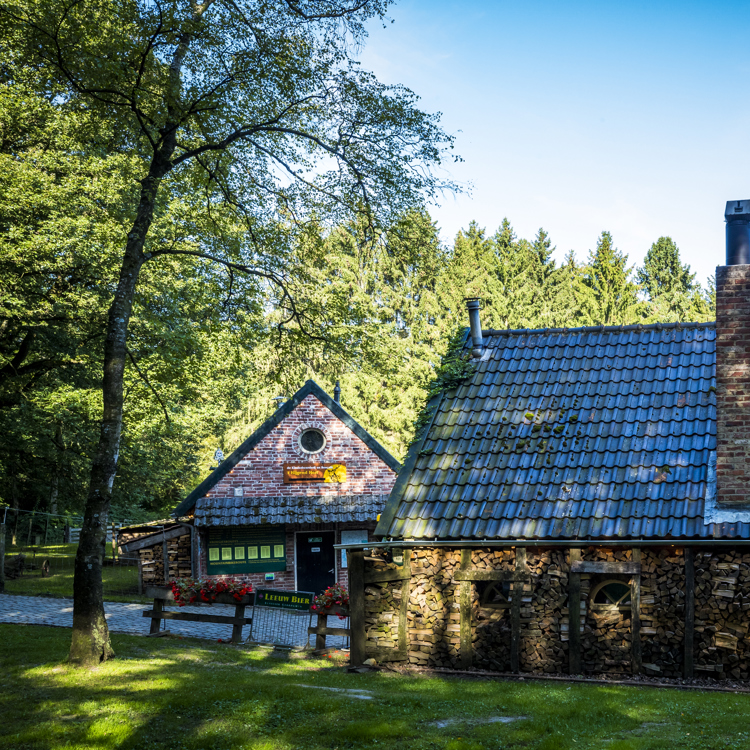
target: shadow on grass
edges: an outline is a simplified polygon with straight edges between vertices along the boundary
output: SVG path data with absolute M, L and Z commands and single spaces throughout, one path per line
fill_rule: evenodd
M 605 748 L 609 750 L 644 750 L 668 748 L 747 748 L 750 742 L 744 732 L 750 707 L 749 696 L 690 693 L 633 688 L 537 683 L 467 681 L 451 677 L 417 678 L 378 673 L 350 674 L 321 660 L 278 660 L 263 653 L 187 639 L 180 641 L 148 640 L 141 637 L 112 635 L 118 658 L 91 671 L 73 670 L 64 663 L 71 631 L 31 626 L 0 626 L 0 680 L 0 749 L 29 750 L 68 748 L 201 750 L 378 748 L 459 750 Z M 496 716 L 526 717 L 507 724 L 488 724 L 477 721 Z M 346 690 L 370 690 L 374 700 L 355 700 Z M 439 719 L 456 719 L 450 727 L 440 728 L 432 724 Z

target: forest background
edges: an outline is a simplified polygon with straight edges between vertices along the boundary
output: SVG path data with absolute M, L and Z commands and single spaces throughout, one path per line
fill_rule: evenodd
M 257 278 L 226 278 L 228 273 L 196 257 L 173 258 L 170 280 L 157 270 L 144 270 L 129 331 L 124 428 L 111 514 L 112 521 L 137 521 L 166 516 L 209 470 L 217 447 L 230 452 L 310 377 L 330 392 L 339 379 L 344 408 L 400 460 L 404 457 L 416 420 L 452 333 L 466 324 L 465 297 L 481 297 L 484 328 L 535 328 L 713 320 L 714 286 L 700 287 L 669 237 L 656 238 L 641 268 L 631 267 L 606 230 L 581 260 L 572 251 L 557 266 L 551 239 L 542 228 L 533 239 L 518 238 L 506 217 L 492 235 L 472 221 L 448 247 L 441 244 L 437 226 L 424 206 L 417 206 L 387 228 L 312 222 L 282 257 L 295 268 L 290 293 L 305 312 L 306 327 L 288 316 L 289 299 L 280 306 L 277 289 Z M 101 146 L 107 134 L 90 135 L 97 127 L 59 110 L 34 81 L 15 80 L 0 85 L 0 227 L 4 238 L 0 255 L 0 500 L 15 508 L 56 513 L 82 513 L 101 416 L 102 341 L 124 239 L 130 225 L 137 165 L 127 156 Z M 198 249 L 212 246 L 212 221 L 199 201 L 183 194 L 155 226 L 160 241 Z

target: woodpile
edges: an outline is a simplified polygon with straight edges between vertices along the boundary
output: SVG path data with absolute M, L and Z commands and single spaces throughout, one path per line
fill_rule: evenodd
M 191 573 L 191 546 L 190 533 L 186 531 L 184 535 L 167 540 L 167 548 L 169 580 L 180 577 L 189 577 Z M 165 584 L 163 542 L 160 541 L 152 546 L 137 550 L 141 563 L 144 586 L 151 585 L 161 585 Z
M 750 607 L 750 554 L 734 552 L 722 553 L 708 551 L 695 553 L 695 638 L 694 649 L 695 667 L 697 675 L 746 679 L 750 676 L 750 641 L 748 637 L 748 611 Z
M 461 652 L 460 590 L 469 591 L 472 668 L 508 671 L 512 666 L 513 617 L 517 617 L 518 665 L 519 671 L 562 675 L 569 672 L 569 624 L 568 595 L 571 565 L 569 549 L 527 549 L 522 581 L 505 582 L 465 576 L 467 561 L 459 548 L 413 548 L 405 609 L 407 657 L 411 664 L 433 667 L 465 668 Z M 685 665 L 686 555 L 681 547 L 642 548 L 640 579 L 632 571 L 611 573 L 580 571 L 580 668 L 587 674 L 630 674 L 633 663 L 633 612 L 627 601 L 615 605 L 593 596 L 598 585 L 613 580 L 630 586 L 632 580 L 640 580 L 640 648 L 644 674 L 681 677 Z M 696 675 L 750 680 L 750 552 L 701 550 L 695 552 L 694 670 Z M 366 648 L 398 649 L 403 580 L 365 584 Z M 513 548 L 471 549 L 470 571 L 501 571 L 507 579 L 518 574 Z M 634 564 L 632 549 L 591 547 L 581 551 L 582 562 Z M 390 551 L 375 550 L 365 560 L 365 572 L 397 570 Z M 513 599 L 519 595 L 518 612 L 513 616 Z

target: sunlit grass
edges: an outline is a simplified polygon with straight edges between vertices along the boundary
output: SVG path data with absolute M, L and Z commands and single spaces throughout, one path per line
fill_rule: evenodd
M 393 748 L 400 750 L 493 750 L 498 748 L 644 750 L 671 748 L 749 748 L 750 695 L 540 682 L 502 682 L 406 677 L 387 673 L 347 674 L 339 660 L 282 659 L 263 649 L 250 650 L 189 639 L 152 640 L 136 636 L 112 635 L 118 658 L 90 671 L 70 669 L 64 661 L 71 636 L 68 630 L 30 626 L 0 625 L 0 749 L 17 750 L 97 749 L 258 750 Z M 369 691 L 372 700 L 356 699 L 348 690 Z M 516 717 L 509 723 L 487 723 L 494 717 Z M 454 720 L 449 726 L 436 726 L 435 721 Z M 317 686 L 345 691 L 318 690 Z
M 5 592 L 14 595 L 35 595 L 65 597 L 73 597 L 74 560 L 78 544 L 60 544 L 58 545 L 34 546 L 27 547 L 21 546 L 6 548 L 6 559 L 21 553 L 25 555 L 27 565 L 34 565 L 34 570 L 25 570 L 21 578 L 5 580 Z M 134 565 L 104 565 L 102 574 L 105 599 L 109 601 L 136 602 L 147 602 L 145 598 L 137 595 L 138 583 L 138 567 Z M 51 575 L 43 576 L 41 566 L 46 559 L 49 563 Z M 106 547 L 111 553 L 111 544 Z

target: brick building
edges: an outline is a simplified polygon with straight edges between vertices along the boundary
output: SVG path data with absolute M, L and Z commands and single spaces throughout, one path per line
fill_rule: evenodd
M 276 589 L 318 592 L 337 581 L 346 584 L 346 553 L 335 551 L 333 544 L 370 540 L 378 517 L 393 486 L 400 464 L 342 408 L 337 396 L 334 400 L 310 379 L 178 506 L 175 516 L 192 515 L 197 531 L 195 549 L 200 575 L 231 576 Z

